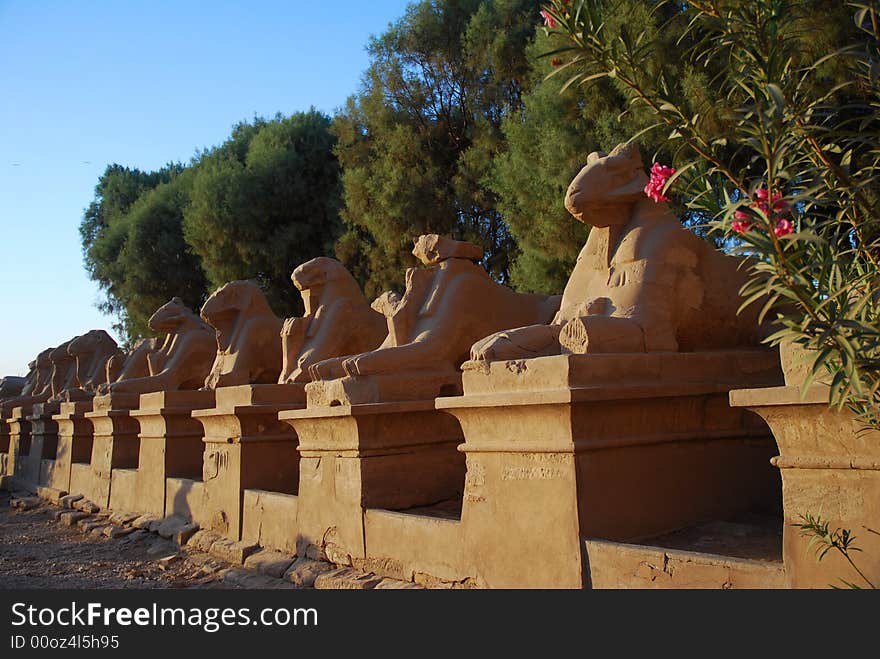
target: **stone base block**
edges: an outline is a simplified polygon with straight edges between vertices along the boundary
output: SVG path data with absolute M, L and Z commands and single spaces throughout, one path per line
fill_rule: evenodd
M 296 586 L 302 588 L 309 588 L 313 586 L 316 579 L 322 574 L 335 569 L 333 564 L 323 561 L 315 560 L 304 557 L 299 557 L 283 575 L 283 579 L 289 581 Z
M 785 572 L 781 562 L 759 561 L 709 554 L 588 539 L 585 543 L 585 550 L 592 589 L 780 589 L 785 587 Z
M 140 509 L 140 502 L 138 498 L 136 489 L 139 469 L 126 469 L 120 468 L 112 470 L 109 501 L 109 509 L 116 511 L 136 511 Z
M 244 564 L 244 560 L 259 549 L 258 545 L 251 543 L 233 541 L 227 538 L 220 538 L 211 545 L 210 550 L 211 555 L 232 564 L 239 565 Z
M 71 466 L 70 484 L 69 491 L 72 494 L 78 494 L 87 498 L 91 496 L 93 488 L 93 481 L 90 463 L 73 463 Z
M 417 574 L 424 574 L 452 582 L 464 580 L 474 576 L 462 567 L 468 563 L 462 553 L 463 545 L 461 521 L 405 513 L 371 509 L 366 511 L 364 524 L 367 552 L 367 559 L 355 561 L 356 568 L 398 580 L 411 581 Z
M 167 517 L 160 523 L 157 529 L 158 534 L 164 538 L 172 539 L 179 545 L 184 545 L 199 529 L 198 525 L 184 518 L 175 515 Z
M 298 496 L 261 490 L 245 490 L 243 495 L 242 528 L 242 541 L 259 545 L 265 548 L 272 549 L 292 554 L 296 553 Z
M 60 502 L 61 506 L 68 509 L 72 509 L 75 502 L 83 499 L 83 495 L 79 494 L 73 494 L 62 497 Z
M 63 510 L 58 518 L 61 524 L 71 527 L 76 525 L 81 520 L 90 517 L 90 514 L 80 511 L 75 511 Z
M 89 514 L 96 514 L 101 511 L 101 507 L 89 500 L 84 498 L 81 498 L 73 503 L 73 509 L 88 513 Z
M 247 557 L 244 562 L 245 567 L 251 568 L 269 576 L 281 579 L 294 562 L 294 557 L 288 554 L 269 550 L 262 550 L 254 553 Z
M 37 487 L 37 495 L 46 500 L 56 504 L 61 504 L 61 499 L 67 495 L 66 491 L 44 486 Z
M 211 547 L 214 543 L 220 540 L 221 536 L 211 531 L 202 529 L 195 533 L 187 542 L 187 546 L 195 550 L 206 554 L 210 553 Z
M 13 499 L 10 503 L 10 507 L 23 511 L 35 508 L 41 504 L 43 500 L 38 497 L 23 497 L 21 498 Z
M 202 481 L 180 478 L 167 478 L 166 483 L 166 514 L 179 516 L 192 521 L 202 527 L 206 528 L 210 527 L 211 519 L 207 505 L 204 485 Z

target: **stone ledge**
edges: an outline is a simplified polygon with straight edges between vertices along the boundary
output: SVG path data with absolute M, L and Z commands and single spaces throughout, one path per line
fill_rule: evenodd
M 829 402 L 830 388 L 826 385 L 816 384 L 809 387 L 804 393 L 800 387 L 792 386 L 740 389 L 730 391 L 729 398 L 731 407 L 753 407 L 791 405 L 810 405 L 823 404 L 827 406 Z

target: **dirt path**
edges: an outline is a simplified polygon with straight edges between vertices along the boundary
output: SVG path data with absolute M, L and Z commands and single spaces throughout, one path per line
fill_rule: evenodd
M 53 517 L 58 508 L 45 503 L 29 510 L 19 511 L 10 507 L 11 494 L 0 490 L 0 589 L 22 588 L 33 589 L 61 588 L 78 589 L 128 588 L 135 589 L 172 588 L 235 588 L 233 584 L 223 582 L 218 570 L 223 568 L 208 557 L 181 553 L 174 543 L 152 534 L 133 534 L 117 539 L 90 536 L 73 527 L 62 526 Z

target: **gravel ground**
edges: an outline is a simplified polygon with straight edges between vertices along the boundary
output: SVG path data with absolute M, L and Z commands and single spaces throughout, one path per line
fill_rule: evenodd
M 177 545 L 154 534 L 144 534 L 117 539 L 97 538 L 82 533 L 75 527 L 63 527 L 52 516 L 59 509 L 46 503 L 25 512 L 10 508 L 11 493 L 0 490 L 0 589 L 24 588 L 29 589 L 107 589 L 201 588 L 236 587 L 227 582 L 223 583 L 217 569 L 206 555 L 180 554 Z

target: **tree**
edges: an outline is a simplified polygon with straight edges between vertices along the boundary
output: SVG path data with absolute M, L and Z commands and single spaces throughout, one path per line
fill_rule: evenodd
M 205 281 L 198 262 L 189 251 L 184 241 L 181 228 L 182 210 L 188 199 L 181 173 L 184 169 L 182 165 L 172 163 L 156 172 L 146 172 L 114 164 L 107 167 L 95 189 L 95 198 L 86 210 L 80 228 L 85 266 L 91 278 L 97 282 L 107 297 L 98 307 L 104 312 L 116 316 L 115 329 L 132 341 L 149 333 L 146 322 L 154 310 L 173 296 L 180 295 L 190 304 L 197 305 L 204 295 Z
M 572 220 L 563 203 L 566 187 L 586 161 L 586 157 L 591 151 L 608 150 L 645 127 L 645 114 L 626 112 L 626 98 L 607 83 L 586 95 L 575 88 L 561 90 L 566 78 L 559 76 L 549 77 L 556 69 L 559 60 L 540 56 L 561 46 L 561 38 L 540 32 L 526 51 L 530 66 L 521 108 L 507 115 L 501 123 L 506 147 L 496 158 L 485 179 L 498 198 L 498 207 L 519 250 L 511 269 L 511 282 L 516 288 L 532 292 L 557 293 L 564 288 L 577 256 L 586 239 L 590 227 Z
M 125 305 L 127 335 L 132 338 L 144 336 L 152 333 L 147 326 L 147 321 L 155 311 L 173 297 L 178 296 L 192 309 L 198 310 L 207 297 L 209 285 L 198 258 L 184 239 L 183 232 L 184 209 L 188 206 L 194 171 L 187 168 L 172 180 L 144 193 L 132 206 L 127 215 L 128 230 L 126 240 L 116 260 L 124 275 L 118 292 Z
M 339 142 L 336 151 L 343 169 L 345 231 L 335 252 L 365 286 L 365 293 L 372 297 L 389 288 L 401 288 L 405 267 L 414 265 L 411 239 L 423 233 L 441 233 L 482 245 L 487 250 L 486 269 L 499 280 L 506 283 L 515 246 L 498 208 L 498 197 L 484 178 L 494 157 L 503 149 L 502 118 L 521 104 L 522 82 L 529 68 L 524 51 L 538 21 L 534 3 L 528 0 L 424 0 L 409 6 L 405 15 L 368 46 L 371 62 L 359 93 L 351 98 L 333 123 Z
M 281 315 L 302 313 L 302 303 L 290 281 L 290 274 L 296 266 L 314 257 L 332 253 L 334 241 L 342 229 L 339 217 L 340 196 L 339 167 L 333 151 L 335 139 L 329 129 L 331 119 L 314 110 L 284 118 L 279 116 L 270 121 L 258 118 L 252 123 L 239 123 L 225 143 L 201 155 L 194 164 L 191 203 L 185 211 L 184 232 L 187 242 L 199 257 L 210 282 L 215 287 L 235 279 L 256 279 L 263 288 L 275 312 Z

